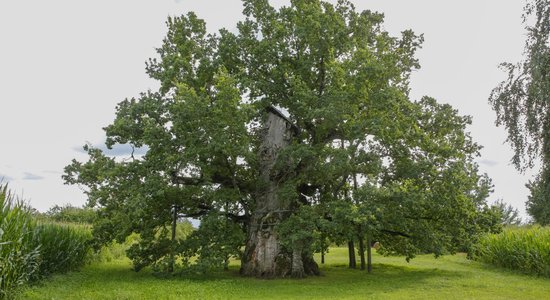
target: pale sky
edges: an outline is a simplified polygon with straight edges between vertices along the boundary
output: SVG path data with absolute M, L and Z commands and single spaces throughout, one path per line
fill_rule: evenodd
M 113 120 L 116 104 L 127 97 L 137 97 L 140 92 L 156 88 L 158 84 L 146 76 L 144 68 L 146 59 L 155 56 L 155 47 L 159 47 L 166 31 L 164 24 L 168 15 L 180 15 L 192 10 L 207 22 L 208 31 L 214 32 L 223 27 L 234 31 L 236 22 L 241 19 L 242 6 L 239 0 L 99 0 L 89 1 L 67 0 L 1 0 L 0 8 L 0 174 L 16 193 L 28 200 L 33 207 L 45 211 L 53 205 L 69 203 L 78 206 L 85 204 L 85 196 L 77 186 L 64 186 L 61 177 L 64 167 L 74 158 L 83 161 L 87 157 L 78 150 L 87 142 L 98 145 L 104 142 L 103 128 Z M 495 115 L 487 101 L 491 91 L 506 75 L 497 68 L 499 63 L 521 61 L 525 37 L 521 17 L 524 0 L 463 0 L 459 1 L 425 0 L 354 0 L 358 10 L 369 9 L 385 13 L 385 29 L 394 35 L 407 28 L 424 35 L 425 42 L 418 54 L 422 68 L 413 74 L 411 80 L 411 98 L 415 100 L 426 94 L 454 106 L 460 113 L 473 116 L 473 125 L 469 128 L 475 141 L 484 146 L 479 162 L 481 172 L 486 172 L 493 180 L 495 192 L 490 196 L 490 203 L 499 198 L 519 209 L 524 218 L 528 191 L 524 186 L 536 171 L 521 174 L 509 163 L 512 153 L 505 141 L 505 129 L 494 127 Z M 288 5 L 290 1 L 270 0 L 274 6 Z M 125 151 L 118 148 L 115 154 Z

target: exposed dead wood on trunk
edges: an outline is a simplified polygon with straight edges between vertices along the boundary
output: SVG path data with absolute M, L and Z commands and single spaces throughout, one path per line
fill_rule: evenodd
M 274 167 L 281 150 L 290 144 L 292 139 L 298 130 L 285 116 L 274 108 L 269 108 L 268 116 L 264 125 L 264 135 L 259 155 L 261 171 L 260 176 L 262 187 L 257 193 L 255 207 L 251 217 L 247 240 L 240 271 L 244 275 L 264 278 L 283 277 L 287 276 L 302 277 L 312 274 L 318 274 L 317 264 L 311 259 L 303 257 L 301 249 L 293 249 L 292 253 L 283 250 L 274 227 L 290 216 L 292 209 L 292 204 L 279 200 L 278 193 L 281 183 L 285 180 L 284 176 L 278 174 Z

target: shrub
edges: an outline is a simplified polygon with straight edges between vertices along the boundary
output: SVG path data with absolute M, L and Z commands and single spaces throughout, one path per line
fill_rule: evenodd
M 104 261 L 109 262 L 113 260 L 121 260 L 127 258 L 126 253 L 129 248 L 134 244 L 139 243 L 140 238 L 138 233 L 133 233 L 127 237 L 123 243 L 120 243 L 114 240 L 110 243 L 102 246 L 100 250 L 95 255 L 95 260 L 100 261 Z
M 48 210 L 47 212 L 43 213 L 36 213 L 35 216 L 38 220 L 69 223 L 92 224 L 96 218 L 97 213 L 94 209 L 87 207 L 76 207 L 69 204 L 62 205 L 64 206 L 55 205 Z
M 550 277 L 550 227 L 544 227 L 534 226 L 532 227 L 524 227 L 506 228 L 501 234 L 490 234 L 482 237 L 476 246 L 474 252 L 474 259 L 492 264 L 498 266 L 521 271 L 527 273 L 535 274 Z
M 114 240 L 108 243 L 96 244 L 96 246 L 102 246 L 97 248 L 94 256 L 94 260 L 101 261 L 105 261 L 109 262 L 113 260 L 119 260 L 127 258 L 128 251 L 132 246 L 137 247 L 141 240 L 141 236 L 137 233 L 134 232 L 127 236 L 123 242 L 121 242 Z M 176 240 L 180 241 L 185 239 L 194 232 L 193 225 L 188 220 L 184 219 L 178 221 L 176 229 Z M 157 233 L 156 238 L 160 238 L 160 233 Z
M 14 197 L 9 190 L 7 184 L 0 183 L 0 299 L 10 296 L 17 287 L 26 283 L 39 269 L 39 246 L 32 243 L 34 235 L 35 224 L 32 218 L 30 208 L 22 201 Z

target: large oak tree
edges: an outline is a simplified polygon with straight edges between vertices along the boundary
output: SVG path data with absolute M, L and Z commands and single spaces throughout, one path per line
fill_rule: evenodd
M 319 241 L 360 241 L 360 253 L 364 251 L 363 238 L 382 240 L 384 252 L 413 256 L 419 252 L 450 253 L 462 247 L 491 222 L 482 214 L 489 185 L 485 177 L 478 175 L 474 160 L 479 148 L 465 131 L 470 118 L 460 116 L 449 105 L 441 105 L 429 97 L 413 103 L 408 96 L 410 72 L 419 67 L 415 54 L 423 38 L 405 30 L 399 37 L 392 37 L 382 29 L 383 15 L 369 11 L 358 12 L 347 0 L 334 5 L 316 0 L 293 0 L 290 6 L 275 9 L 265 0 L 243 0 L 245 21 L 238 23 L 236 33 L 221 29 L 218 34 L 207 34 L 204 22 L 192 13 L 167 19 L 168 32 L 155 58 L 148 61 L 146 70 L 150 77 L 160 81 L 160 89 L 119 103 L 114 123 L 105 128 L 108 146 L 127 144 L 148 149 L 146 154 L 125 159 L 108 157 L 98 149 L 86 146 L 90 159 L 85 163 L 74 161 L 66 169 L 66 183 L 86 185 L 90 205 L 98 208 L 100 217 L 93 228 L 98 241 L 121 240 L 133 232 L 139 233 L 141 241 L 128 251 L 137 269 L 150 265 L 171 271 L 175 258 L 185 266 L 209 268 L 225 265 L 229 257 L 241 259 L 241 274 L 260 277 L 301 276 L 319 273 L 312 254 L 322 248 Z M 170 227 L 182 216 L 200 219 L 200 227 L 186 239 L 174 239 Z

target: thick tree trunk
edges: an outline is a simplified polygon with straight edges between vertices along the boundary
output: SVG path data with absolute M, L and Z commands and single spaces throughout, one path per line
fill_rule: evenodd
M 292 277 L 297 278 L 301 278 L 305 277 L 305 273 L 304 268 L 302 257 L 302 249 L 300 248 L 298 249 L 294 249 L 292 255 L 292 268 L 291 273 Z
M 256 202 L 249 225 L 246 245 L 241 264 L 241 274 L 247 276 L 254 276 L 263 278 L 284 277 L 288 276 L 299 277 L 314 274 L 318 274 L 319 270 L 317 265 L 312 258 L 303 256 L 301 249 L 294 249 L 291 253 L 282 249 L 274 227 L 289 217 L 292 211 L 292 204 L 285 201 L 280 201 L 278 197 L 279 185 L 286 177 L 273 169 L 280 150 L 290 144 L 293 133 L 292 124 L 277 111 L 271 108 L 266 122 L 264 138 L 260 151 L 261 177 L 263 184 L 256 197 Z

